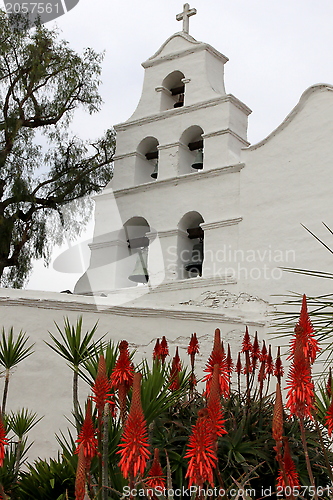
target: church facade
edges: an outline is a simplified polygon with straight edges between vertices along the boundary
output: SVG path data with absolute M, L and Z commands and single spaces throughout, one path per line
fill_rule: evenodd
M 319 269 L 329 272 L 330 254 L 305 230 L 304 225 L 320 237 L 323 231 L 322 222 L 332 226 L 332 205 L 329 181 L 332 177 L 333 87 L 325 84 L 314 85 L 303 94 L 299 102 L 282 124 L 262 142 L 251 146 L 247 141 L 247 128 L 250 109 L 232 94 L 225 93 L 224 69 L 227 58 L 208 44 L 196 41 L 188 32 L 189 17 L 196 12 L 185 4 L 183 13 L 176 18 L 183 21 L 183 31 L 174 34 L 143 65 L 145 73 L 141 99 L 132 116 L 125 122 L 116 126 L 117 146 L 114 162 L 114 177 L 103 193 L 95 197 L 96 209 L 95 235 L 91 248 L 91 263 L 89 269 L 76 285 L 75 291 L 80 294 L 114 296 L 125 290 L 129 299 L 148 305 L 202 302 L 207 297 L 216 294 L 216 302 L 220 296 L 246 294 L 269 303 L 272 295 L 285 293 L 289 290 L 316 293 L 317 284 L 284 272 L 283 268 Z
M 228 59 L 208 44 L 196 41 L 189 33 L 189 17 L 196 12 L 185 3 L 184 10 L 177 18 L 183 22 L 183 29 L 170 37 L 153 56 L 143 63 L 145 74 L 141 99 L 132 116 L 125 122 L 116 126 L 117 144 L 112 182 L 95 198 L 95 230 L 89 268 L 76 285 L 73 295 L 4 289 L 0 293 L 2 325 L 27 332 L 36 352 L 17 368 L 11 383 L 8 405 L 13 409 L 28 407 L 40 415 L 47 414 L 32 434 L 35 441 L 31 456 L 47 457 L 58 449 L 53 434 L 68 425 L 63 415 L 71 415 L 71 371 L 58 356 L 47 347 L 48 331 L 56 335 L 55 322 L 61 327 L 65 315 L 74 324 L 79 315 L 83 315 L 84 329 L 88 330 L 99 321 L 97 337 L 106 334 L 116 342 L 126 338 L 139 356 L 150 357 L 156 338 L 165 335 L 169 340 L 171 355 L 177 345 L 184 360 L 190 335 L 195 331 L 201 345 L 199 363 L 204 364 L 209 354 L 215 328 L 220 327 L 225 342 L 231 344 L 233 355 L 237 353 L 246 324 L 263 339 L 268 333 L 274 303 L 283 300 L 275 297 L 292 291 L 316 295 L 330 292 L 330 281 L 285 272 L 282 268 L 298 268 L 330 271 L 331 255 L 303 226 L 328 243 L 330 235 L 322 222 L 333 228 L 332 196 L 331 191 L 333 147 L 333 86 L 319 83 L 306 90 L 295 107 L 280 126 L 258 144 L 250 145 L 247 140 L 249 108 L 233 95 L 226 92 L 224 84 L 224 69 Z M 87 388 L 81 388 L 81 396 L 85 397 Z

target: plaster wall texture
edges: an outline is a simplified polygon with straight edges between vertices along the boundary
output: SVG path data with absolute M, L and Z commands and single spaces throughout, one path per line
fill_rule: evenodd
M 315 85 L 304 93 L 298 104 L 286 119 L 266 140 L 243 151 L 242 159 L 246 166 L 241 170 L 240 195 L 240 212 L 243 218 L 240 228 L 239 249 L 255 251 L 257 255 L 267 253 L 264 263 L 271 269 L 276 266 L 281 266 L 325 271 L 331 272 L 331 254 L 303 228 L 301 223 L 329 244 L 330 234 L 322 225 L 322 221 L 333 228 L 333 210 L 332 191 L 333 169 L 332 161 L 333 145 L 332 141 L 333 125 L 333 87 L 329 85 Z M 260 280 L 256 279 L 244 279 L 245 272 L 239 282 L 240 288 L 267 300 L 270 294 L 281 294 L 291 290 L 314 295 L 331 292 L 330 280 L 323 280 L 286 273 L 279 279 Z M 245 267 L 262 266 L 257 257 L 256 263 L 242 263 Z M 281 261 L 274 262 L 273 254 L 277 258 L 280 253 Z M 268 258 L 271 251 L 272 259 Z
M 178 228 L 182 218 L 185 214 L 194 210 L 200 213 L 205 223 L 215 222 L 218 216 L 221 221 L 239 217 L 239 167 L 236 171 L 220 169 L 210 173 L 215 175 L 212 183 L 212 175 L 191 174 L 182 182 L 178 179 L 172 183 L 151 183 L 143 188 L 116 194 L 117 208 L 124 222 L 128 221 L 133 215 L 144 218 L 148 223 L 150 227 L 157 230 L 160 236 L 150 250 L 152 260 L 160 261 L 160 267 L 167 272 L 168 268 L 174 264 L 176 259 L 175 254 L 178 246 L 177 233 L 170 237 L 163 251 L 162 247 L 161 232 Z M 88 278 L 93 290 L 97 291 L 95 287 L 96 280 L 100 280 L 98 291 L 110 289 L 109 277 L 117 266 L 117 262 L 112 261 L 112 249 L 106 241 L 105 246 L 101 245 L 100 249 L 93 250 L 91 266 L 87 273 Z M 213 237 L 209 246 L 210 250 L 207 254 L 206 267 L 203 275 L 212 276 L 218 272 L 223 274 L 223 268 L 214 271 L 210 264 L 209 255 L 215 254 L 220 247 L 220 238 Z M 101 221 L 106 221 L 110 219 L 110 210 L 104 195 L 103 202 L 96 212 L 96 217 Z M 227 226 L 220 229 L 221 237 L 228 241 L 236 241 L 238 229 Z M 88 281 L 82 281 L 76 286 L 76 291 L 89 292 L 83 287 L 89 285 Z M 134 266 L 134 260 L 129 258 L 127 269 L 129 275 Z M 203 193 L 209 192 L 211 203 L 208 204 L 206 198 Z M 114 227 L 112 234 L 116 232 L 118 228 Z M 207 232 L 207 245 L 210 240 Z M 105 235 L 108 236 L 109 231 L 105 230 Z M 95 273 L 98 273 L 98 278 L 94 277 Z M 130 281 L 125 285 L 130 286 Z M 171 197 L 170 188 L 173 192 Z M 119 235 L 121 230 L 118 226 Z
M 124 131 L 120 125 L 117 131 L 117 148 L 116 152 L 114 177 L 109 186 L 116 190 L 127 188 L 137 185 L 135 176 L 136 160 L 139 155 L 135 154 L 141 142 L 148 137 L 153 137 L 157 139 L 160 149 L 167 146 L 175 145 L 179 149 L 185 142 L 183 135 L 189 128 L 195 126 L 202 129 L 205 142 L 205 154 L 207 161 L 205 165 L 205 170 L 233 164 L 239 161 L 241 147 L 246 146 L 246 115 L 243 110 L 238 108 L 238 101 L 234 98 L 228 96 L 216 100 L 205 107 L 193 109 L 187 108 L 166 110 L 153 120 L 149 121 L 124 125 Z M 159 163 L 160 172 L 159 179 L 170 178 L 180 173 L 175 169 L 170 167 L 172 157 L 166 156 Z M 225 146 L 227 140 L 232 141 L 233 146 L 231 150 Z M 192 162 L 188 162 L 187 173 L 191 171 Z M 130 162 L 128 162 L 128 154 L 130 154 Z

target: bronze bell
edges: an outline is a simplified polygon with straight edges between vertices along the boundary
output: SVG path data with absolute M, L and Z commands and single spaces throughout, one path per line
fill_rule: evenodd
M 194 275 L 194 272 L 195 274 L 200 276 L 202 275 L 203 253 L 203 241 L 200 241 L 200 242 L 194 245 L 192 251 L 191 259 L 189 263 L 185 265 L 185 270 L 188 271 Z
M 193 164 L 192 163 L 192 168 L 199 170 L 199 169 L 203 169 L 203 149 L 198 149 L 197 151 L 195 160 Z
M 148 254 L 148 249 L 146 248 L 139 248 L 138 251 L 136 263 L 134 269 L 132 273 L 128 278 L 130 280 L 137 283 L 147 283 L 149 277 L 147 268 Z
M 151 175 L 151 176 L 153 179 L 157 179 L 158 173 L 158 160 L 156 160 L 156 164 L 155 165 L 154 170 Z
M 184 93 L 180 93 L 179 95 L 178 93 L 178 99 L 176 102 L 175 101 L 174 108 L 182 107 L 184 104 Z

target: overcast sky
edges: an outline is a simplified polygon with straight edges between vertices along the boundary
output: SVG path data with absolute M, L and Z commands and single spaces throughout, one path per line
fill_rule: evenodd
M 310 86 L 316 83 L 333 83 L 333 2 L 329 0 L 235 0 L 231 1 L 197 0 L 189 6 L 197 8 L 197 15 L 190 18 L 190 34 L 196 39 L 210 44 L 229 58 L 225 68 L 226 92 L 234 95 L 253 110 L 249 118 L 248 140 L 253 144 L 264 138 L 279 125 L 297 103 L 302 93 Z M 56 23 L 63 38 L 69 41 L 71 47 L 80 52 L 85 47 L 91 47 L 98 51 L 105 51 L 103 66 L 101 93 L 104 101 L 103 109 L 98 115 L 90 116 L 79 113 L 73 124 L 75 133 L 87 139 L 98 137 L 111 125 L 127 120 L 134 110 L 140 97 L 144 71 L 140 64 L 150 57 L 170 35 L 182 29 L 182 23 L 175 21 L 176 14 L 182 11 L 183 3 L 178 0 L 161 1 L 157 0 L 80 0 L 79 4 L 70 12 L 57 19 Z M 79 276 L 71 273 L 61 274 L 46 270 L 38 264 L 27 288 L 51 290 L 71 289 Z M 52 22 L 47 25 L 53 27 L 56 22 Z

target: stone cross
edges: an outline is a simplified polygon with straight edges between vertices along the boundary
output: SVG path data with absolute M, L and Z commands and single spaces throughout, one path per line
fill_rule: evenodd
M 189 17 L 195 15 L 197 12 L 195 8 L 190 9 L 189 3 L 185 3 L 183 7 L 183 12 L 179 14 L 176 15 L 176 20 L 179 21 L 183 20 L 183 32 L 184 32 L 188 34 L 189 32 Z

